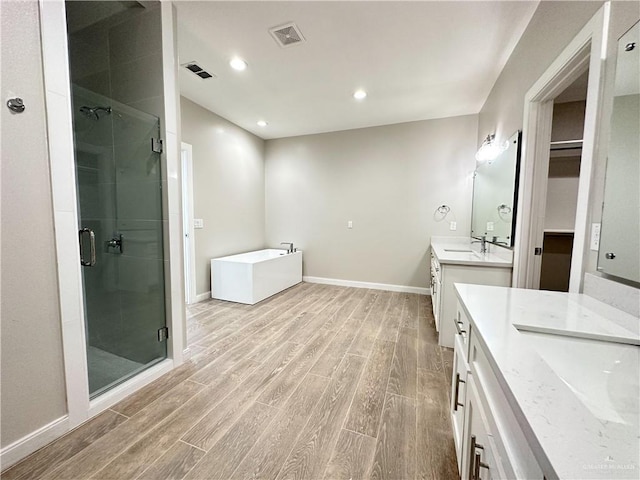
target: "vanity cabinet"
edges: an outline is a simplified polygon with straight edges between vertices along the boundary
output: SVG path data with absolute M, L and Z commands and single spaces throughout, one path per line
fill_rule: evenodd
M 493 373 L 478 337 L 462 306 L 456 302 L 456 324 L 458 328 L 455 339 L 451 403 L 450 411 L 459 471 L 462 479 L 478 480 L 499 479 L 543 479 L 543 474 L 532 452 L 496 377 Z
M 450 263 L 448 258 L 441 259 L 436 255 L 432 243 L 431 264 L 431 279 L 433 311 L 436 327 L 439 333 L 439 345 L 450 348 L 454 348 L 454 338 L 456 334 L 456 327 L 458 319 L 456 313 L 456 297 L 454 289 L 454 283 L 465 283 L 498 286 L 510 286 L 512 273 L 511 264 L 506 262 L 494 265 L 483 259 L 487 257 L 476 257 L 468 253 L 468 260 L 464 264 L 457 260 L 453 260 L 457 263 Z
M 450 416 L 456 439 L 456 450 L 462 479 L 508 478 L 513 479 L 591 478 L 604 480 L 637 478 L 640 424 L 638 417 L 639 406 L 640 350 L 638 346 L 638 319 L 585 295 L 457 283 L 455 287 L 460 333 L 456 334 L 455 363 L 452 384 L 459 378 L 457 409 L 451 403 Z M 460 436 L 461 416 L 463 425 Z

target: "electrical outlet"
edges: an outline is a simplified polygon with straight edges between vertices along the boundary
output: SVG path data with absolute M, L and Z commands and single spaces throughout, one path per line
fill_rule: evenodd
M 599 245 L 601 228 L 601 224 L 599 223 L 593 223 L 591 229 L 591 234 L 590 249 L 594 251 L 598 251 L 599 249 Z
M 451 221 L 450 224 L 450 230 L 453 231 L 457 230 L 457 223 L 455 221 Z
M 494 222 L 489 221 L 488 223 L 487 221 L 486 230 L 489 231 L 494 231 Z
M 353 223 L 350 219 L 347 223 L 347 227 L 348 229 L 352 229 L 353 227 Z
M 194 229 L 200 229 L 204 228 L 204 224 L 203 219 L 197 219 L 195 218 L 193 219 Z

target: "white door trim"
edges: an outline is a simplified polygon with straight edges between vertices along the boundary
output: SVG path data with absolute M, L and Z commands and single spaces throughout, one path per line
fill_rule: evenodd
M 71 103 L 71 84 L 69 70 L 65 7 L 64 1 L 40 0 L 41 35 L 43 48 L 43 68 L 47 114 L 47 131 L 50 162 L 58 274 L 58 283 L 62 328 L 62 336 L 68 415 L 67 428 L 72 429 L 88 419 L 89 405 L 89 395 L 82 277 L 77 236 L 78 226 L 77 192 L 74 159 Z
M 79 262 L 77 193 L 73 142 L 71 84 L 69 68 L 66 19 L 64 0 L 39 0 L 48 143 L 58 275 L 58 290 L 62 328 L 62 338 L 68 417 L 33 432 L 18 441 L 19 448 L 0 452 L 4 464 L 7 458 L 17 461 L 49 441 L 78 426 L 92 416 L 107 408 L 121 396 L 134 392 L 162 374 L 182 363 L 185 318 L 183 298 L 181 225 L 179 171 L 179 157 L 180 153 L 177 116 L 179 96 L 177 82 L 176 41 L 174 31 L 175 9 L 170 2 L 161 2 L 163 49 L 163 71 L 165 106 L 166 151 L 163 155 L 167 177 L 167 197 L 168 211 L 165 218 L 169 225 L 165 241 L 165 254 L 168 259 L 169 275 L 167 280 L 167 324 L 173 330 L 168 345 L 168 359 L 113 389 L 109 393 L 90 402 L 87 369 L 85 318 L 81 267 Z
M 604 75 L 603 61 L 605 56 L 611 3 L 607 2 L 582 29 L 525 95 L 522 158 L 514 256 L 513 286 L 523 288 L 539 288 L 541 257 L 533 254 L 535 247 L 542 246 L 547 183 L 553 100 L 588 68 L 589 72 L 584 134 L 571 270 L 570 292 L 580 292 L 587 249 L 589 209 L 589 198 L 592 185 L 594 159 L 601 119 L 603 81 Z
M 185 257 L 184 261 L 185 267 L 185 298 L 187 305 L 196 302 L 195 251 L 195 236 L 193 220 L 194 216 L 193 177 L 193 168 L 192 145 L 182 142 L 181 145 L 182 198 L 183 212 L 183 236 Z

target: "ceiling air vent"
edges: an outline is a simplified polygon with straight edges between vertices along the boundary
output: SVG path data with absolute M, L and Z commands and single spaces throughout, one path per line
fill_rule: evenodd
M 216 76 L 206 71 L 196 62 L 192 61 L 181 65 L 199 77 L 203 79 L 215 78 Z
M 280 47 L 286 48 L 306 41 L 298 28 L 294 23 L 290 23 L 269 29 L 270 33 L 276 41 Z

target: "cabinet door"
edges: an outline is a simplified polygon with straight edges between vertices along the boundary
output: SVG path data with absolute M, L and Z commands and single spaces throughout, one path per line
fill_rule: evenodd
M 438 280 L 438 278 L 436 275 L 434 283 L 434 291 L 432 299 L 433 303 L 434 315 L 434 319 L 437 332 L 440 330 L 440 308 L 442 295 L 441 294 L 441 284 Z
M 458 467 L 460 472 L 462 469 L 462 445 L 466 404 L 465 400 L 466 396 L 466 382 L 469 371 L 463 339 L 462 335 L 457 334 L 455 340 L 454 347 L 453 372 L 451 398 L 450 410 L 451 414 L 453 431 Z
M 442 296 L 441 291 L 441 278 L 440 265 L 438 261 L 432 253 L 431 256 L 431 286 L 432 302 L 433 312 L 436 329 L 438 332 L 440 329 L 440 316 L 441 300 Z
M 465 424 L 461 478 L 472 480 L 507 479 L 498 459 L 496 446 L 491 432 L 485 411 L 479 397 L 473 376 L 470 373 L 467 377 L 466 389 Z

